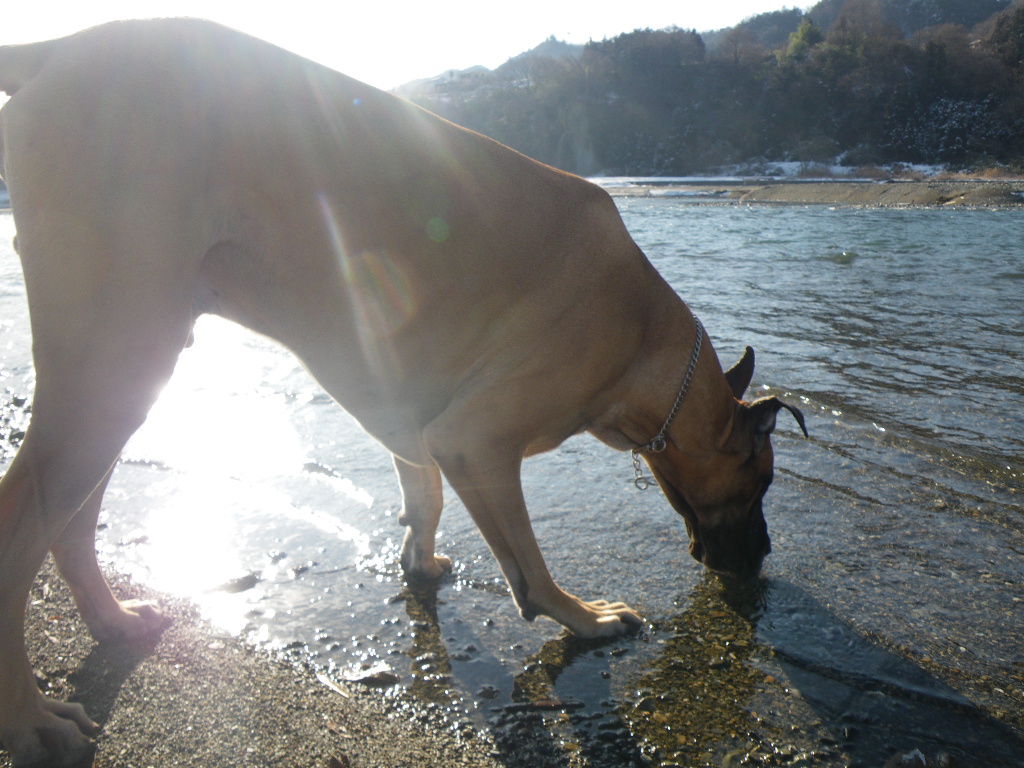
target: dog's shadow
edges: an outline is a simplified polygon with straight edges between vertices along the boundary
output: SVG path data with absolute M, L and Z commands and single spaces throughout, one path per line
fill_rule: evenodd
M 856 629 L 804 589 L 787 581 L 767 580 L 752 617 L 758 647 L 771 653 L 760 668 L 781 673 L 780 683 L 820 722 L 820 738 L 851 759 L 852 764 L 882 765 L 895 754 L 918 751 L 928 759 L 928 765 L 985 766 L 1021 766 L 1024 755 L 1024 737 L 970 698 L 972 690 L 987 688 L 984 680 L 952 665 L 941 666 L 912 651 Z M 735 596 L 726 589 L 722 600 L 735 606 Z
M 400 595 L 404 603 L 413 632 L 411 646 L 405 653 L 409 656 L 412 675 L 407 689 L 422 701 L 447 705 L 456 703 L 457 698 L 451 688 L 452 665 L 448 647 L 443 638 L 438 616 L 439 582 L 408 582 Z
M 888 648 L 854 628 L 802 587 L 777 578 L 726 582 L 708 574 L 689 597 L 686 609 L 665 621 L 645 637 L 608 642 L 582 641 L 567 634 L 547 643 L 539 653 L 527 659 L 514 681 L 513 704 L 490 722 L 501 752 L 510 765 L 520 765 L 525 751 L 550 765 L 637 766 L 660 762 L 695 765 L 712 758 L 731 764 L 762 764 L 806 758 L 820 765 L 884 765 L 902 752 L 920 751 L 932 765 L 1021 766 L 1024 738 L 908 654 Z M 605 660 L 620 648 L 654 642 L 662 649 L 640 672 L 638 679 L 622 680 Z M 591 702 L 605 694 L 608 698 L 599 709 L 573 700 L 572 691 L 585 685 Z
M 108 721 L 125 684 L 147 657 L 151 657 L 162 638 L 162 632 L 130 642 L 98 643 L 92 639 L 75 606 L 66 583 L 61 579 L 49 557 L 44 563 L 35 583 L 26 615 L 26 642 L 33 660 L 37 683 L 48 696 L 84 705 L 91 718 L 102 726 Z M 126 582 L 118 586 L 124 597 L 144 597 L 142 589 Z
M 96 644 L 77 668 L 69 672 L 66 680 L 75 689 L 68 700 L 83 704 L 92 718 L 102 727 L 106 724 L 120 696 L 124 684 L 146 658 L 152 656 L 160 640 L 160 635 L 154 637 L 130 642 Z

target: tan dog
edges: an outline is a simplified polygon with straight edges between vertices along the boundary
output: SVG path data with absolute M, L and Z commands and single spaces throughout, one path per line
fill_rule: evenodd
M 760 502 L 772 478 L 771 432 L 780 408 L 800 413 L 776 399 L 739 403 L 753 371 L 752 354 L 726 375 L 692 314 L 630 239 L 610 198 L 602 190 L 298 56 L 216 25 L 190 19 L 109 24 L 58 41 L 0 49 L 0 87 L 13 96 L 0 115 L 2 170 L 10 190 L 31 314 L 37 382 L 31 426 L 0 488 L 0 737 L 19 765 L 43 759 L 65 765 L 88 753 L 93 725 L 80 707 L 45 700 L 33 680 L 23 641 L 23 615 L 30 584 L 48 550 L 52 552 L 94 637 L 130 638 L 158 631 L 164 620 L 154 606 L 118 603 L 95 563 L 94 528 L 110 470 L 170 376 L 198 314 L 216 313 L 281 342 L 295 352 L 326 390 L 392 453 L 404 496 L 402 565 L 409 577 L 437 578 L 451 563 L 434 553 L 443 472 L 464 502 L 500 564 L 524 618 L 546 615 L 586 638 L 621 633 L 641 619 L 623 603 L 584 602 L 553 583 L 531 528 L 520 485 L 521 460 L 586 430 L 617 449 L 638 449 L 691 533 L 691 553 L 712 568 L 756 573 L 770 546 Z

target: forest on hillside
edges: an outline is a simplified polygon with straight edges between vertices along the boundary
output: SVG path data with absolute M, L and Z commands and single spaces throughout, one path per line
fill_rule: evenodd
M 1024 170 L 1024 0 L 823 0 L 807 11 L 783 10 L 750 18 L 733 28 L 704 34 L 680 28 L 637 30 L 567 51 L 553 41 L 490 72 L 421 89 L 412 99 L 451 120 L 481 132 L 545 162 L 581 174 L 678 175 L 774 161 L 835 162 L 855 166 L 896 163 L 943 163 L 957 168 L 998 164 Z

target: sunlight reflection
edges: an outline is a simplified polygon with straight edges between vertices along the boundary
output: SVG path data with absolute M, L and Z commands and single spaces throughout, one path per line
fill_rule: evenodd
M 198 605 L 204 618 L 234 634 L 243 630 L 247 609 L 260 596 L 253 590 L 244 596 L 216 589 L 245 574 L 242 558 L 236 546 L 238 516 L 232 513 L 232 507 L 254 501 L 259 494 L 252 490 L 247 494 L 241 484 L 226 480 L 219 483 L 211 478 L 196 478 L 193 483 L 178 487 L 149 517 L 145 525 L 146 544 L 139 553 L 144 563 L 126 564 L 131 575 L 158 590 L 187 597 Z
M 259 348 L 273 345 L 222 319 L 203 317 L 196 323 L 196 344 L 182 352 L 172 378 L 149 415 L 148 420 L 128 444 L 125 455 L 162 464 L 181 471 L 206 473 L 223 476 L 260 478 L 270 476 L 300 473 L 307 458 L 290 421 L 284 392 L 266 391 L 264 381 L 292 373 L 299 366 L 283 349 L 278 356 Z M 282 370 L 268 371 L 268 363 L 279 363 Z
M 320 204 L 322 215 L 341 269 L 351 304 L 355 310 L 361 347 L 366 358 L 381 376 L 389 377 L 400 371 L 400 361 L 392 342 L 394 336 L 417 312 L 418 302 L 414 292 L 414 286 L 399 259 L 386 252 L 365 251 L 353 253 L 348 250 L 338 217 L 326 196 L 320 195 Z M 435 236 L 440 237 L 440 225 L 434 224 Z M 445 223 L 444 239 L 448 237 Z
M 295 562 L 283 562 L 269 556 L 268 545 L 273 541 L 323 542 L 321 551 L 328 550 L 335 566 L 365 559 L 370 552 L 370 536 L 327 512 L 298 506 L 287 493 L 268 485 L 202 475 L 187 474 L 152 486 L 153 496 L 161 499 L 135 533 L 138 543 L 118 549 L 114 567 L 155 589 L 188 598 L 198 606 L 203 617 L 236 635 L 246 629 L 251 611 L 263 602 L 267 595 L 282 584 L 293 581 Z
M 244 630 L 252 607 L 261 601 L 276 582 L 292 578 L 267 556 L 276 536 L 285 534 L 333 542 L 333 550 L 341 559 L 363 557 L 369 548 L 368 536 L 330 514 L 306 508 L 301 498 L 310 487 L 328 485 L 335 494 L 368 508 L 373 496 L 347 479 L 315 471 L 293 423 L 296 409 L 309 404 L 315 385 L 289 353 L 266 340 L 219 318 L 201 318 L 195 329 L 196 344 L 182 353 L 172 378 L 145 423 L 126 448 L 112 497 L 127 505 L 141 507 L 137 525 L 106 551 L 118 569 L 158 590 L 190 598 L 209 621 L 235 634 Z

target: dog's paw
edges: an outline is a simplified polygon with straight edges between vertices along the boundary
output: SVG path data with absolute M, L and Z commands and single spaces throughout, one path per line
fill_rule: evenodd
M 625 603 L 601 600 L 591 601 L 583 601 L 570 595 L 564 594 L 569 599 L 567 607 L 564 600 L 555 610 L 536 610 L 535 613 L 547 615 L 559 622 L 574 634 L 582 638 L 589 639 L 622 635 L 639 628 L 643 623 L 643 619 Z M 527 612 L 521 611 L 525 618 Z
M 421 539 L 411 527 L 407 529 L 402 548 L 400 560 L 403 571 L 407 579 L 413 581 L 426 581 L 438 579 L 452 569 L 452 561 L 448 557 L 434 554 L 433 533 L 429 538 Z
M 620 602 L 610 602 L 602 600 L 597 600 L 583 603 L 597 614 L 596 625 L 597 633 L 589 637 L 603 637 L 621 635 L 639 628 L 643 623 L 642 617 L 630 608 L 627 604 Z
M 403 568 L 406 578 L 413 581 L 425 581 L 436 580 L 452 570 L 452 561 L 449 557 L 440 555 L 434 555 L 431 559 L 415 563 L 408 567 L 403 564 Z
M 27 768 L 31 766 L 50 766 L 58 768 L 88 764 L 95 750 L 95 742 L 86 734 L 95 734 L 100 727 L 88 717 L 81 705 L 51 701 L 43 698 L 33 721 L 0 729 L 0 737 L 11 755 L 11 765 L 15 768 Z
M 170 625 L 171 621 L 163 612 L 156 602 L 142 600 L 118 601 L 116 609 L 101 617 L 90 617 L 85 620 L 90 632 L 98 642 L 129 642 L 154 638 Z

